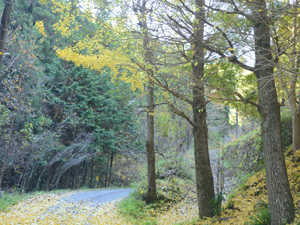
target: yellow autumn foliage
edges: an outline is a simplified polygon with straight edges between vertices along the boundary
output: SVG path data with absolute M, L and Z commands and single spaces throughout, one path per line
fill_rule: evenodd
M 47 37 L 46 33 L 45 33 L 43 21 L 37 21 L 35 24 L 35 25 L 39 31 L 39 33 L 40 33 L 45 37 Z
M 62 49 L 55 47 L 56 52 L 59 57 L 65 60 L 74 62 L 77 66 L 81 66 L 95 70 L 100 71 L 107 69 L 109 69 L 112 75 L 112 81 L 119 79 L 131 84 L 132 91 L 138 89 L 143 90 L 144 82 L 144 76 L 135 66 L 131 61 L 126 44 L 122 42 L 122 32 L 124 32 L 124 21 L 118 21 L 117 25 L 112 26 L 109 22 L 102 22 L 101 26 L 98 30 L 92 31 L 93 35 L 88 34 L 82 39 L 78 41 L 75 37 L 80 33 L 80 26 L 76 21 L 75 17 L 79 15 L 85 18 L 91 22 L 93 22 L 92 15 L 88 14 L 83 14 L 78 10 L 71 10 L 72 7 L 70 2 L 59 2 L 54 0 L 50 0 L 53 5 L 52 12 L 60 14 L 60 18 L 58 22 L 53 25 L 55 31 L 65 37 L 73 38 L 75 43 Z M 46 37 L 42 20 L 36 24 L 36 25 L 40 33 Z M 117 47 L 111 47 L 116 44 L 110 44 L 117 40 Z

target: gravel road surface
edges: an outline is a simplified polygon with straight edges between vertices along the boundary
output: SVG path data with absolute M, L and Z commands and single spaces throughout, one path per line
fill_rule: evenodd
M 112 190 L 107 190 L 91 191 L 79 193 L 69 196 L 61 200 L 68 202 L 77 203 L 85 203 L 90 205 L 91 206 L 98 206 L 105 203 L 109 203 L 110 202 L 118 199 L 127 197 L 128 195 L 132 190 L 133 189 L 110 189 Z

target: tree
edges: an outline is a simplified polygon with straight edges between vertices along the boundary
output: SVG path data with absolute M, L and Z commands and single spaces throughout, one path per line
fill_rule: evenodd
M 203 5 L 210 17 L 197 17 L 197 13 L 193 9 L 194 5 L 182 1 L 172 4 L 172 1 L 163 1 L 170 7 L 167 9 L 162 9 L 166 12 L 173 12 L 173 14 L 160 14 L 163 21 L 169 21 L 175 31 L 185 40 L 195 39 L 194 28 L 191 24 L 188 13 L 192 14 L 196 18 L 203 22 L 209 31 L 206 35 L 206 39 L 200 42 L 206 51 L 210 61 L 227 61 L 247 70 L 251 71 L 255 74 L 258 91 L 258 103 L 236 91 L 228 90 L 224 87 L 217 87 L 205 80 L 194 80 L 196 85 L 200 86 L 204 83 L 208 87 L 221 90 L 237 97 L 238 101 L 251 104 L 257 108 L 261 117 L 261 122 L 266 173 L 267 184 L 272 224 L 280 224 L 285 221 L 292 222 L 295 215 L 292 197 L 287 176 L 283 152 L 281 134 L 280 105 L 277 99 L 277 95 L 274 77 L 274 68 L 278 60 L 272 51 L 271 47 L 270 32 L 271 21 L 276 19 L 276 16 L 270 16 L 269 7 L 273 6 L 263 0 L 236 2 L 231 1 L 221 2 L 210 2 L 210 6 L 203 3 Z M 248 53 L 246 47 L 253 50 L 253 54 L 255 57 L 254 67 L 243 62 L 243 55 Z M 189 52 L 183 48 L 192 46 L 194 45 L 187 46 L 182 43 L 182 48 L 177 48 L 182 53 Z M 285 7 L 273 9 L 278 15 Z M 168 89 L 168 85 L 159 82 L 161 87 Z M 194 67 L 194 61 L 191 61 L 192 67 Z M 167 41 L 170 42 L 169 36 Z M 183 54 L 187 59 L 186 54 Z
M 145 72 L 153 83 L 180 100 L 182 100 L 187 103 L 192 107 L 193 115 L 193 119 L 190 119 L 186 114 L 181 111 L 168 98 L 164 98 L 170 106 L 171 111 L 187 120 L 193 126 L 195 160 L 196 168 L 196 182 L 199 213 L 200 218 L 213 215 L 212 207 L 210 203 L 214 196 L 214 187 L 208 151 L 206 116 L 206 110 L 205 89 L 201 80 L 204 80 L 204 54 L 203 43 L 204 27 L 203 18 L 205 18 L 205 13 L 202 9 L 204 5 L 204 1 L 195 1 L 195 13 L 196 17 L 191 26 L 193 30 L 191 39 L 184 39 L 192 47 L 188 50 L 192 63 L 188 62 L 189 66 L 191 65 L 191 80 L 188 84 L 182 83 L 182 68 L 176 59 L 181 56 L 178 52 L 186 56 L 184 51 L 180 51 L 180 46 L 184 44 L 175 41 L 178 37 L 173 39 L 168 36 L 153 35 L 151 42 L 152 50 L 156 56 L 150 61 L 151 65 L 140 63 L 136 57 L 133 61 L 139 68 Z M 180 33 L 176 33 L 178 26 L 172 26 L 173 32 L 180 36 Z M 173 51 L 177 52 L 170 57 L 170 61 L 166 63 L 168 56 Z M 163 24 L 161 28 L 157 26 L 151 30 L 165 28 L 167 24 Z M 163 20 L 175 24 L 174 20 L 163 18 Z M 189 86 L 193 87 L 191 93 L 189 93 Z M 157 19 L 161 17 L 156 15 L 152 19 Z M 149 9 L 149 11 L 155 11 L 155 9 Z M 183 34 L 180 38 L 186 38 Z M 185 71 L 188 75 L 189 77 L 190 73 Z M 186 93 L 182 93 L 183 89 Z M 170 11 L 167 8 L 166 12 Z
M 297 106 L 297 102 L 296 87 L 300 65 L 299 52 L 299 48 L 297 48 L 297 44 L 299 41 L 298 33 L 299 28 L 298 23 L 298 12 L 299 2 L 300 1 L 296 0 L 291 10 L 286 10 L 285 17 L 277 22 L 276 26 L 273 26 L 272 32 L 273 38 L 275 41 L 274 46 L 274 50 L 278 55 L 277 73 L 284 91 L 287 97 L 289 106 L 292 116 L 292 135 L 293 151 L 296 152 L 300 147 L 300 124 L 299 109 Z M 291 29 L 287 29 L 288 26 Z
M 147 159 L 148 179 L 148 183 L 146 199 L 147 202 L 153 202 L 157 200 L 156 185 L 156 181 L 155 174 L 156 176 L 155 166 L 155 162 L 154 139 L 154 109 L 155 105 L 154 98 L 154 84 L 152 80 L 151 81 L 151 76 L 153 76 L 153 72 L 150 68 L 149 73 L 147 80 L 147 94 L 146 92 L 147 98 L 147 130 L 148 130 L 146 146 L 147 152 Z M 151 43 L 149 31 L 148 26 L 148 20 L 147 11 L 150 11 L 146 8 L 147 0 L 143 0 L 142 2 L 138 2 L 133 4 L 133 9 L 139 22 L 141 29 L 143 44 L 143 48 L 145 52 L 145 64 L 150 65 L 153 58 L 153 54 L 151 48 Z
M 272 224 L 281 224 L 285 222 L 293 222 L 295 215 L 293 201 L 288 180 L 282 146 L 280 112 L 280 105 L 278 101 L 274 77 L 274 68 L 277 62 L 276 55 L 274 56 L 271 48 L 270 31 L 270 24 L 273 17 L 269 15 L 269 9 L 270 5 L 264 0 L 256 0 L 238 4 L 234 2 L 225 2 L 227 11 L 220 6 L 207 6 L 208 9 L 217 12 L 221 12 L 224 17 L 224 24 L 220 22 L 215 24 L 209 21 L 205 20 L 206 24 L 217 31 L 214 35 L 224 41 L 222 44 L 228 43 L 223 47 L 208 43 L 205 48 L 211 52 L 218 54 L 220 57 L 225 58 L 230 62 L 240 66 L 245 69 L 253 71 L 256 77 L 258 92 L 258 104 L 249 100 L 245 101 L 256 106 L 261 117 L 261 122 L 263 146 L 265 161 L 266 178 L 267 182 L 268 199 L 270 207 L 271 221 Z M 254 67 L 249 66 L 240 61 L 237 50 L 239 41 L 234 41 L 235 33 L 239 28 L 234 29 L 232 23 L 230 28 L 227 23 L 230 23 L 226 17 L 232 14 L 231 18 L 236 20 L 236 14 L 246 19 L 245 25 L 249 20 L 251 28 L 249 32 L 253 33 L 253 42 L 249 42 L 255 56 L 255 62 Z M 246 40 L 242 33 L 238 32 L 242 40 Z M 246 9 L 252 10 L 250 15 L 245 12 Z M 236 94 L 238 98 L 243 99 L 243 97 Z M 223 29 L 216 24 L 222 24 Z
M 7 37 L 9 23 L 12 9 L 13 0 L 6 0 L 5 2 L 5 6 L 3 12 L 1 21 L 0 34 L 0 70 L 1 68 L 2 62 L 4 54 L 4 52 L 6 41 L 6 35 Z

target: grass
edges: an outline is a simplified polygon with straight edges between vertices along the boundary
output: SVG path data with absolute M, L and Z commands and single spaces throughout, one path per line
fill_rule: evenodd
M 27 196 L 25 194 L 15 193 L 7 193 L 9 194 L 4 193 L 0 198 L 0 211 L 7 211 L 7 210 L 10 206 L 14 205 L 23 200 L 26 199 Z
M 250 219 L 249 225 L 270 225 L 271 223 L 270 219 L 270 215 L 269 208 L 259 208 L 258 211 L 251 216 Z
M 138 200 L 133 196 L 129 196 L 129 197 L 125 199 L 119 203 L 119 212 L 125 216 L 128 221 L 134 224 L 152 225 L 157 224 L 157 221 L 153 218 L 151 218 L 151 215 L 147 214 L 144 201 Z

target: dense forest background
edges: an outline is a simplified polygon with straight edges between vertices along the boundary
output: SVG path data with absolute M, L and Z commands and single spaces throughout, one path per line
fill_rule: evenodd
M 54 41 L 59 38 L 62 46 L 68 43 L 68 38 L 63 39 L 53 31 L 53 25 L 60 17 L 52 12 L 51 5 L 42 5 L 37 1 L 16 1 L 13 8 L 7 41 L 1 76 L 1 172 L 0 184 L 1 188 L 15 188 L 27 191 L 58 188 L 100 187 L 113 185 L 128 186 L 136 177 L 135 169 L 125 166 L 134 164 L 142 150 L 143 133 L 138 135 L 141 128 L 141 123 L 136 116 L 136 108 L 139 103 L 138 93 L 131 92 L 129 85 L 121 81 L 112 83 L 109 68 L 100 73 L 94 70 L 83 68 L 58 58 L 54 50 Z M 35 27 L 35 22 L 46 19 L 48 37 L 43 37 Z M 93 23 L 78 18 L 79 22 L 83 25 L 86 31 L 93 30 Z M 111 171 L 114 161 L 117 167 L 115 172 L 116 176 L 112 176 Z M 1 2 L 2 11 L 5 3 Z

